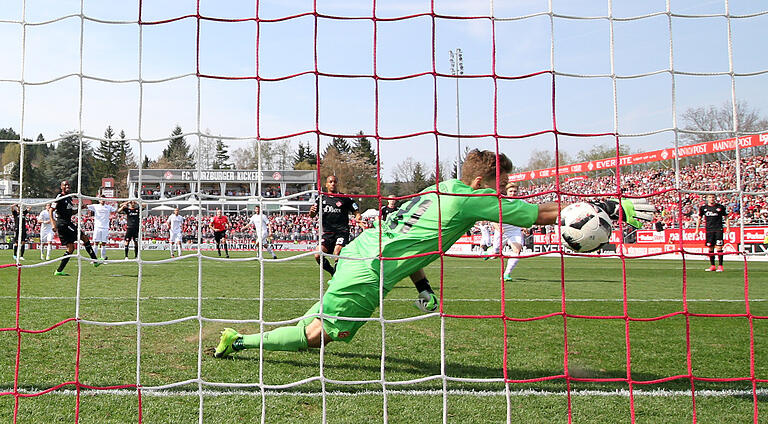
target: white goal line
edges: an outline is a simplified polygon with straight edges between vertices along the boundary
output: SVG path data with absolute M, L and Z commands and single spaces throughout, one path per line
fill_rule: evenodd
M 318 301 L 318 298 L 300 297 L 264 297 L 263 301 L 272 302 Z M 186 296 L 157 296 L 143 297 L 137 299 L 141 301 L 158 300 L 183 300 L 187 301 L 198 300 L 198 297 Z M 137 301 L 136 297 L 87 296 L 78 298 L 82 301 L 91 300 L 118 301 Z M 230 301 L 259 302 L 263 298 L 229 297 L 201 297 L 200 300 L 209 301 L 213 300 Z M 459 302 L 500 302 L 500 298 L 445 298 L 444 303 Z M 622 298 L 566 298 L 566 302 L 623 302 Z M 506 302 L 561 302 L 562 298 L 505 298 Z M 744 303 L 745 299 L 730 299 L 690 298 L 686 302 Z M 20 300 L 76 300 L 75 296 L 21 296 Z M 682 298 L 638 299 L 630 298 L 627 302 L 640 303 L 667 302 L 682 302 Z M 385 298 L 385 302 L 413 302 L 415 298 Z M 768 299 L 762 298 L 750 298 L 749 302 L 766 302 Z M 0 296 L 0 299 L 16 299 L 17 296 Z
M 280 397 L 286 396 L 299 397 L 316 397 L 329 396 L 346 397 L 369 396 L 382 396 L 383 392 L 379 390 L 349 391 L 281 391 L 269 390 L 262 392 L 258 390 L 174 390 L 162 389 L 158 390 L 143 386 L 141 390 L 143 396 L 166 397 L 219 397 L 223 396 Z M 469 390 L 465 389 L 447 390 L 417 390 L 386 390 L 386 395 L 425 396 L 440 396 L 444 394 L 457 396 L 486 397 L 506 396 L 507 392 L 503 390 Z M 691 397 L 691 390 L 678 390 L 656 389 L 651 390 L 633 389 L 633 397 Z M 739 390 L 725 389 L 723 390 L 697 390 L 695 393 L 697 397 L 717 398 L 722 397 L 753 397 L 753 390 Z M 626 389 L 614 390 L 572 390 L 569 395 L 582 397 L 629 397 L 630 392 Z M 79 396 L 137 396 L 137 389 L 126 389 L 102 390 L 82 388 Z M 519 397 L 559 397 L 568 395 L 566 391 L 554 391 L 526 389 L 508 391 L 510 396 Z M 61 389 L 46 393 L 62 396 L 75 396 L 78 391 L 69 389 Z M 38 393 L 43 390 L 18 388 L 18 393 L 23 394 L 31 394 Z M 768 389 L 759 389 L 754 393 L 761 397 L 768 396 Z M 7 391 L 13 391 L 11 387 L 0 390 Z

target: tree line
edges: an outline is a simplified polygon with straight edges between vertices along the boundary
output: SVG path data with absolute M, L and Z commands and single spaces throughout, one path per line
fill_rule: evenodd
M 342 193 L 377 194 L 377 154 L 371 141 L 361 131 L 348 139 L 335 136 L 319 155 L 312 142 L 287 140 L 258 142 L 253 140 L 244 142 L 230 153 L 229 147 L 220 136 L 214 136 L 207 130 L 200 136 L 196 147 L 190 146 L 181 127 L 177 124 L 170 134 L 170 139 L 158 158 L 152 159 L 145 155 L 140 163 L 144 169 L 195 169 L 199 163 L 201 169 L 255 169 L 276 170 L 316 170 L 319 159 L 321 183 L 329 175 L 337 175 Z M 46 143 L 42 134 L 37 137 L 37 143 L 24 145 L 23 188 L 25 197 L 51 197 L 57 194 L 60 180 L 68 179 L 77 191 L 81 147 L 82 143 L 82 172 L 80 176 L 85 194 L 97 193 L 103 177 L 114 177 L 118 197 L 127 197 L 126 177 L 129 169 L 138 168 L 134 153 L 122 130 L 116 135 L 113 127 L 107 126 L 102 139 L 93 144 L 73 132 L 65 133 L 56 145 Z M 381 182 L 382 194 L 386 196 L 401 196 L 415 193 L 436 182 L 456 177 L 457 161 L 436 164 L 425 163 L 408 156 L 391 167 L 393 182 Z M 691 108 L 682 114 L 683 130 L 679 138 L 684 145 L 732 137 L 732 106 L 727 103 L 719 107 Z M 760 132 L 768 129 L 768 121 L 745 102 L 737 102 L 736 107 L 740 132 Z M 615 157 L 617 152 L 614 144 L 607 144 L 580 151 L 574 156 L 560 151 L 560 165 Z M 19 180 L 20 143 L 0 142 L 1 166 L 14 162 L 11 178 Z M 526 165 L 516 168 L 514 173 L 555 166 L 554 153 L 535 149 Z M 681 159 L 681 165 L 686 166 L 689 162 L 733 159 L 733 151 L 702 157 Z M 637 165 L 631 172 L 649 168 L 675 166 L 671 161 Z M 19 140 L 19 135 L 11 128 L 0 129 L 0 140 Z M 378 199 L 365 198 L 360 201 L 365 208 L 378 206 Z M 618 150 L 619 156 L 638 152 L 621 143 Z M 590 177 L 609 175 L 613 169 L 589 172 Z M 766 146 L 744 154 L 766 154 Z
M 99 141 L 97 147 L 93 148 L 90 141 L 82 138 L 75 132 L 64 133 L 55 145 L 46 142 L 42 133 L 34 140 L 40 144 L 24 144 L 24 163 L 19 167 L 22 146 L 18 143 L 8 142 L 0 142 L 0 154 L 2 165 L 13 164 L 10 173 L 11 179 L 18 181 L 23 177 L 23 197 L 52 197 L 59 192 L 60 181 L 69 180 L 74 192 L 82 185 L 84 193 L 97 193 L 101 185 L 101 178 L 107 176 L 115 178 L 117 184 L 124 188 L 127 170 L 135 166 L 134 154 L 123 130 L 117 136 L 111 126 L 105 130 L 104 139 Z M 0 140 L 19 140 L 20 136 L 11 128 L 2 128 L 0 132 Z M 33 141 L 25 138 L 26 143 Z

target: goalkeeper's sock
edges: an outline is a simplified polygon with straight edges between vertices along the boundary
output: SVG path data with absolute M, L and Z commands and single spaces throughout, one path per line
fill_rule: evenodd
M 263 346 L 264 350 L 275 351 L 294 351 L 305 350 L 309 347 L 304 329 L 304 326 L 289 326 L 287 327 L 281 327 L 261 334 L 243 335 L 241 341 L 236 341 L 234 346 L 236 350 L 243 349 L 258 349 L 261 341 L 263 337 Z
M 135 239 L 134 244 L 134 257 L 137 258 L 138 256 L 138 252 L 139 248 L 138 243 Z
M 425 277 L 420 280 L 413 283 L 415 286 L 418 293 L 422 293 L 421 292 L 426 290 L 430 293 L 434 293 L 427 278 Z
M 128 254 L 129 248 L 128 243 L 127 241 L 124 249 L 125 257 L 126 258 L 128 258 Z

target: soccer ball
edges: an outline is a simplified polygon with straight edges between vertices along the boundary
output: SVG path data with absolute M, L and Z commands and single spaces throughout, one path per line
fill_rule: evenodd
M 571 249 L 577 252 L 586 253 L 595 251 L 599 249 L 609 242 L 612 230 L 611 220 L 607 213 L 600 208 L 592 204 L 584 202 L 572 204 L 563 209 L 560 214 L 560 231 L 562 243 Z

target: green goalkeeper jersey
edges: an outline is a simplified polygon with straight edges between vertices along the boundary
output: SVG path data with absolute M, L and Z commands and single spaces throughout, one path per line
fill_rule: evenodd
M 390 213 L 379 229 L 378 227 L 366 230 L 345 249 L 349 255 L 342 251 L 340 256 L 367 257 L 375 257 L 379 255 L 379 236 L 381 232 L 381 253 L 383 258 L 398 258 L 436 252 L 428 255 L 399 260 L 384 260 L 383 268 L 385 295 L 399 281 L 439 258 L 439 251 L 445 252 L 478 221 L 485 220 L 498 222 L 500 205 L 502 209 L 502 222 L 520 227 L 531 227 L 538 217 L 538 206 L 517 199 L 510 201 L 504 199 L 500 202 L 494 189 L 474 190 L 459 180 L 453 179 L 439 183 L 440 197 L 435 193 L 425 193 L 435 190 L 435 186 L 428 187 L 420 194 L 406 201 L 397 211 Z M 368 263 L 369 269 L 378 276 L 381 269 L 380 262 L 376 258 Z

